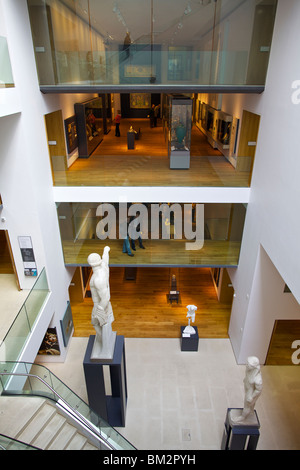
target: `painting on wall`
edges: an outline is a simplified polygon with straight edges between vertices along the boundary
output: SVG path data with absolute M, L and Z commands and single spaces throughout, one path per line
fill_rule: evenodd
M 75 115 L 74 115 L 64 121 L 65 123 L 65 129 L 67 146 L 68 154 L 71 154 L 78 146 L 78 138 L 77 133 L 76 120 Z
M 60 322 L 61 326 L 63 339 L 64 345 L 66 347 L 73 331 L 73 322 L 71 306 L 69 300 L 67 303 L 67 307 L 63 318 Z
M 151 106 L 151 94 L 149 93 L 131 93 L 130 96 L 130 107 L 136 109 L 149 109 Z
M 41 355 L 60 355 L 60 350 L 57 333 L 55 326 L 54 328 L 48 328 L 40 347 L 39 350 L 38 354 Z

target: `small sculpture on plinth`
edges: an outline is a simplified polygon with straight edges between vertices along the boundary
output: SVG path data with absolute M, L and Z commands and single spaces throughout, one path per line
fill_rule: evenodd
M 186 317 L 187 315 L 188 321 L 188 326 L 186 326 L 183 332 L 185 334 L 196 334 L 196 333 L 195 329 L 190 325 L 191 320 L 194 324 L 195 320 L 195 313 L 197 309 L 197 307 L 193 305 L 188 305 L 187 307 L 188 311 Z
M 231 420 L 232 424 L 247 425 L 255 423 L 257 420 L 254 409 L 256 402 L 258 398 L 261 394 L 263 385 L 262 380 L 259 361 L 257 357 L 252 356 L 247 358 L 246 371 L 244 381 L 244 406 L 243 410 L 231 409 Z
M 87 260 L 93 271 L 90 281 L 90 287 L 92 298 L 94 304 L 92 314 L 91 322 L 95 329 L 96 333 L 94 344 L 91 355 L 91 360 L 104 359 L 112 359 L 113 357 L 116 338 L 116 332 L 112 332 L 112 324 L 114 320 L 113 312 L 110 300 L 109 273 L 109 253 L 110 249 L 107 245 L 103 251 L 102 260 L 100 255 L 96 253 L 93 253 L 89 255 Z

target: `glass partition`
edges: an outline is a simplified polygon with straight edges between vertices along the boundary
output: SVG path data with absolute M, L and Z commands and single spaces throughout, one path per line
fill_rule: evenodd
M 45 269 L 43 269 L 30 292 L 6 335 L 3 340 L 0 347 L 0 355 L 3 360 L 16 360 L 18 359 L 31 332 L 34 324 L 49 293 L 48 283 Z
M 8 48 L 7 41 L 5 37 L 0 36 L 0 88 L 14 87 L 14 81 L 11 66 L 10 58 Z
M 57 209 L 63 250 L 66 265 L 88 265 L 87 260 L 90 253 L 97 252 L 102 255 L 103 250 L 106 245 L 110 246 L 110 266 L 117 266 L 238 266 L 238 261 L 246 211 L 246 204 L 174 204 L 139 203 L 133 204 L 103 203 L 59 203 Z M 144 245 L 144 249 L 140 249 L 140 245 Z
M 116 85 L 129 86 L 146 84 L 150 86 L 163 85 L 173 86 L 180 85 L 264 85 L 269 58 L 277 0 L 259 3 L 255 0 L 163 0 L 130 0 L 126 2 L 86 0 L 78 2 L 71 0 L 27 0 L 28 4 L 37 66 L 41 86 Z

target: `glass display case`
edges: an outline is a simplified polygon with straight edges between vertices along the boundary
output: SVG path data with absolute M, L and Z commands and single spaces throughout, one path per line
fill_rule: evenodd
M 192 115 L 192 100 L 189 98 L 177 96 L 169 96 L 169 139 L 168 146 L 170 162 L 170 169 L 186 169 L 190 168 L 190 153 L 191 137 Z

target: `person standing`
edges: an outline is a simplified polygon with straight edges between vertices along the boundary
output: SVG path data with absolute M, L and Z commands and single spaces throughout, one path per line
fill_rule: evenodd
M 155 106 L 154 109 L 154 127 L 157 127 L 157 122 L 160 108 L 160 104 L 159 104 Z
M 150 123 L 150 127 L 153 128 L 154 126 L 154 110 L 155 106 L 153 103 L 149 113 Z
M 123 50 L 125 53 L 126 58 L 127 60 L 130 56 L 130 52 L 131 40 L 130 34 L 131 33 L 127 32 L 125 37 L 123 46 Z
M 116 127 L 115 132 L 115 136 L 120 137 L 120 128 L 121 116 L 120 111 L 119 109 L 115 118 L 115 123 Z

